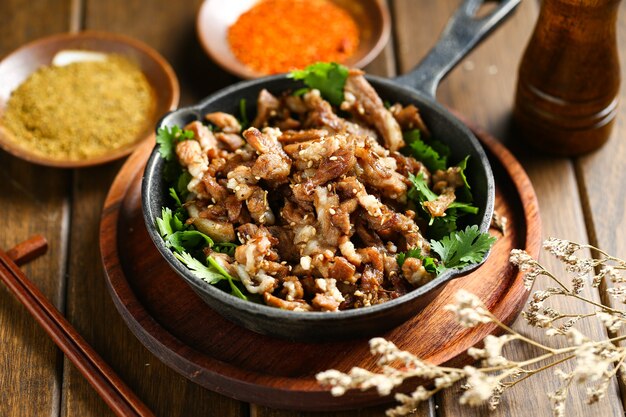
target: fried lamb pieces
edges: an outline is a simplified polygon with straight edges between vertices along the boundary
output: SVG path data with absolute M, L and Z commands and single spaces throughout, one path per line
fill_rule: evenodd
M 193 176 L 188 186 L 191 195 L 185 205 L 190 216 L 188 221 L 217 242 L 232 242 L 239 245 L 232 256 L 205 249 L 206 255 L 211 255 L 233 276 L 238 278 L 250 293 L 261 295 L 268 305 L 295 311 L 334 311 L 378 304 L 397 297 L 433 279 L 417 258 L 410 258 L 400 268 L 395 259 L 398 252 L 418 247 L 426 256 L 430 249 L 415 220 L 415 212 L 406 209 L 408 174 L 422 173 L 426 179 L 432 176 L 421 163 L 397 152 L 404 144 L 401 125 L 424 126 L 414 106 L 387 108 L 359 71 L 351 71 L 345 87 L 345 100 L 340 109 L 353 115 L 348 119 L 341 117 L 316 89 L 301 96 L 287 95 L 276 97 L 264 89 L 258 96 L 257 115 L 250 128 L 242 131 L 240 123 L 231 115 L 217 112 L 206 115 L 213 129 L 195 121 L 184 128 L 194 131 L 194 139 L 178 142 L 176 152 L 180 163 Z M 455 178 L 441 174 L 438 178 L 444 191 L 453 187 Z

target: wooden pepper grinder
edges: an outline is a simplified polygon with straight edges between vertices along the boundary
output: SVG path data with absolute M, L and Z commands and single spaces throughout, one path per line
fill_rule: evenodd
M 537 24 L 520 64 L 514 113 L 515 121 L 523 139 L 538 148 L 550 153 L 564 155 L 578 155 L 597 149 L 607 141 L 614 123 L 617 107 L 620 76 L 616 36 L 616 21 L 620 0 L 543 0 Z

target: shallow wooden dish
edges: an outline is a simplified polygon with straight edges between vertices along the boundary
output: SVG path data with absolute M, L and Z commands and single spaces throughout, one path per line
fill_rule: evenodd
M 100 246 L 109 291 L 118 310 L 129 327 L 142 343 L 166 364 L 191 380 L 209 389 L 239 400 L 279 408 L 302 410 L 327 410 L 352 409 L 391 401 L 391 397 L 380 398 L 375 391 L 351 392 L 342 397 L 333 397 L 315 382 L 315 373 L 332 368 L 348 371 L 353 365 L 375 370 L 375 359 L 369 353 L 366 338 L 347 341 L 319 343 L 290 342 L 261 335 L 237 326 L 209 308 L 169 266 L 152 244 L 145 227 L 141 207 L 141 176 L 153 144 L 145 143 L 129 158 L 112 185 L 104 207 L 100 230 Z M 405 323 L 381 335 L 432 363 L 460 364 L 470 362 L 465 355 L 466 349 L 477 344 L 487 335 L 496 331 L 495 325 L 485 325 L 470 329 L 462 328 L 442 307 L 451 303 L 457 290 L 463 288 L 477 294 L 498 318 L 506 323 L 514 321 L 529 294 L 524 288 L 521 273 L 507 261 L 511 248 L 523 248 L 535 257 L 539 251 L 541 235 L 537 200 L 531 184 L 522 167 L 501 144 L 480 130 L 472 129 L 486 147 L 496 179 L 496 210 L 509 220 L 507 234 L 503 237 L 493 230 L 499 239 L 486 263 L 471 274 L 451 281 L 433 301 Z M 402 390 L 411 388 L 408 383 Z
M 256 78 L 268 75 L 255 72 L 237 59 L 232 52 L 228 43 L 227 34 L 229 26 L 233 24 L 241 14 L 250 9 L 258 0 L 205 0 L 198 12 L 196 24 L 197 34 L 201 44 L 208 55 L 224 69 L 244 79 Z M 386 44 L 389 38 L 391 22 L 388 8 L 384 0 L 330 0 L 344 9 L 353 17 L 360 31 L 359 46 L 354 55 L 348 60 L 344 64 L 350 67 L 362 68 L 373 60 L 381 51 Z
M 0 63 L 0 120 L 12 92 L 31 74 L 40 67 L 49 65 L 57 52 L 69 49 L 75 49 L 118 54 L 126 57 L 138 65 L 145 75 L 154 90 L 156 107 L 152 120 L 147 122 L 145 129 L 132 144 L 98 157 L 82 160 L 66 160 L 47 158 L 20 147 L 9 137 L 10 133 L 0 125 L 0 147 L 18 157 L 37 164 L 65 168 L 76 168 L 102 164 L 128 155 L 142 142 L 153 136 L 153 127 L 162 115 L 177 107 L 179 99 L 179 86 L 177 78 L 171 67 L 159 53 L 145 44 L 132 38 L 111 33 L 86 31 L 78 33 L 63 33 L 40 39 L 25 45 L 5 57 Z

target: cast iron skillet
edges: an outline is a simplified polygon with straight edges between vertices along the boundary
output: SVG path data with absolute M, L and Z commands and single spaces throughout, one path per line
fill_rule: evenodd
M 385 303 L 365 308 L 336 312 L 293 312 L 241 300 L 193 276 L 186 267 L 174 257 L 170 249 L 166 247 L 155 226 L 163 206 L 168 204 L 168 189 L 162 180 L 163 160 L 155 147 L 147 163 L 142 184 L 142 200 L 144 217 L 149 234 L 160 253 L 170 265 L 210 307 L 228 319 L 255 332 L 300 341 L 320 341 L 369 336 L 394 327 L 419 311 L 433 299 L 451 279 L 461 276 L 478 267 L 474 265 L 458 271 L 448 271 L 427 284 L 403 296 Z M 473 17 L 483 0 L 465 0 L 446 27 L 438 43 L 419 65 L 408 74 L 392 80 L 374 76 L 366 76 L 384 101 L 416 104 L 433 137 L 448 144 L 452 150 L 451 161 L 456 162 L 469 155 L 468 178 L 477 205 L 480 209 L 474 220 L 483 232 L 488 231 L 494 207 L 494 181 L 487 157 L 475 137 L 462 123 L 435 101 L 435 94 L 438 83 L 470 50 L 513 11 L 521 0 L 503 0 L 489 15 L 479 18 Z M 299 85 L 283 74 L 239 83 L 217 92 L 196 105 L 180 109 L 166 115 L 157 127 L 178 125 L 183 126 L 195 120 L 202 120 L 206 113 L 220 111 L 237 114 L 241 98 L 254 104 L 260 90 L 265 88 L 274 93 L 298 89 Z M 254 105 L 251 104 L 247 114 L 254 114 Z

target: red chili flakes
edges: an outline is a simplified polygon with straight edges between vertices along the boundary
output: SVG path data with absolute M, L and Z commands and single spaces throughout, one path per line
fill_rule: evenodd
M 327 0 L 262 0 L 242 15 L 228 30 L 228 40 L 235 56 L 242 62 L 259 73 L 268 74 L 280 73 L 303 68 L 310 64 L 321 61 L 343 62 L 356 51 L 359 41 L 359 31 L 356 23 L 349 13 Z

